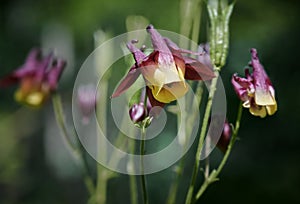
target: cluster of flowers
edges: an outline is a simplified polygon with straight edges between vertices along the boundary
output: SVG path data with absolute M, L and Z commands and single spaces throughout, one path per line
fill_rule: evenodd
M 207 45 L 203 46 L 205 52 L 197 53 L 179 48 L 176 44 L 169 39 L 162 36 L 157 32 L 152 25 L 148 25 L 147 30 L 151 37 L 153 47 L 153 51 L 148 56 L 141 50 L 134 46 L 135 41 L 130 42 L 126 45 L 133 55 L 135 63 L 121 82 L 111 97 L 117 97 L 123 93 L 142 75 L 146 85 L 145 95 L 146 93 L 148 102 L 145 106 L 143 100 L 139 103 L 135 104 L 130 108 L 129 115 L 134 123 L 139 123 L 149 116 L 150 109 L 155 106 L 163 107 L 166 104 L 178 99 L 187 93 L 188 87 L 185 80 L 210 80 L 215 77 L 209 57 Z M 0 87 L 5 87 L 18 82 L 21 84 L 15 95 L 15 99 L 20 102 L 30 106 L 37 107 L 41 106 L 57 88 L 58 81 L 66 65 L 65 61 L 57 58 L 51 53 L 44 57 L 40 49 L 33 49 L 29 54 L 24 64 L 14 72 L 0 80 Z M 256 116 L 264 117 L 268 114 L 271 115 L 275 113 L 277 109 L 277 104 L 275 98 L 275 91 L 269 78 L 259 60 L 256 49 L 251 49 L 251 61 L 249 65 L 252 70 L 252 74 L 249 68 L 245 68 L 245 78 L 240 77 L 236 74 L 234 74 L 231 81 L 235 91 L 245 108 L 249 108 L 250 113 Z M 96 98 L 88 92 L 91 88 L 91 93 L 95 93 L 94 87 L 79 88 L 78 96 L 79 104 L 86 122 L 96 103 Z M 224 125 L 224 130 L 219 143 L 220 149 L 225 150 L 230 140 L 231 130 L 230 125 L 226 122 Z M 197 55 L 197 59 L 185 56 L 186 53 Z
M 195 53 L 189 50 L 185 50 L 180 48 L 173 42 L 169 39 L 162 36 L 156 31 L 152 25 L 148 25 L 147 30 L 151 37 L 153 48 L 153 52 L 147 55 L 140 49 L 137 48 L 132 44 L 137 41 L 128 42 L 127 46 L 135 58 L 135 63 L 121 82 L 111 97 L 117 97 L 126 91 L 137 79 L 142 74 L 146 85 L 146 92 L 150 102 L 145 107 L 143 99 L 140 103 L 132 105 L 129 112 L 131 118 L 134 123 L 138 123 L 144 120 L 148 115 L 149 107 L 158 106 L 162 107 L 166 104 L 178 99 L 187 93 L 187 88 L 185 80 L 210 80 L 215 77 L 209 57 L 209 50 L 207 45 L 202 45 L 202 49 L 207 52 L 201 53 Z M 232 78 L 232 84 L 240 100 L 243 101 L 243 106 L 249 109 L 251 114 L 256 116 L 265 117 L 267 114 L 272 115 L 277 111 L 277 104 L 275 98 L 275 91 L 268 76 L 259 61 L 256 49 L 252 48 L 251 53 L 252 57 L 249 66 L 252 67 L 252 74 L 249 68 L 245 68 L 245 79 L 234 74 Z M 226 120 L 222 135 L 218 143 L 219 148 L 224 152 L 229 144 L 231 133 L 231 129 L 230 125 Z M 185 53 L 198 55 L 198 59 L 191 58 L 183 55 Z

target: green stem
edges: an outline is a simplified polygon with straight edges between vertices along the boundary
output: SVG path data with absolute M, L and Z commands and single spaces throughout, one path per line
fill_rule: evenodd
M 240 123 L 242 115 L 243 108 L 242 103 L 239 106 L 236 122 L 231 139 L 225 154 L 217 170 L 214 170 L 205 181 L 199 190 L 196 195 L 196 200 L 198 200 L 205 191 L 210 184 L 218 180 L 218 176 L 222 170 L 227 161 L 230 154 L 233 146 L 236 140 L 240 126 Z
M 205 153 L 207 156 L 205 160 L 205 167 L 204 174 L 205 178 L 208 178 L 210 170 L 210 165 L 209 152 L 208 152 L 210 148 L 211 140 L 210 136 L 209 138 L 208 136 L 206 139 L 206 147 L 205 145 L 206 149 L 206 153 Z
M 180 179 L 182 175 L 184 168 L 185 161 L 184 158 L 182 158 L 176 168 L 176 173 L 175 178 L 171 185 L 169 192 L 168 198 L 166 203 L 169 204 L 174 204 L 176 200 Z M 178 127 L 185 121 L 187 125 L 185 134 L 186 140 L 187 142 L 190 138 L 191 132 L 193 128 L 193 124 L 196 119 L 197 114 L 182 112 L 181 114 L 186 114 L 190 117 L 184 117 L 184 115 L 182 116 L 187 120 L 182 121 L 180 119 L 180 113 L 178 116 Z M 197 97 L 197 102 L 198 100 L 199 104 L 201 103 L 203 91 L 203 86 L 202 88 L 203 83 L 199 80 L 195 93 L 195 97 Z M 193 102 L 195 101 L 195 98 L 191 97 L 186 100 L 186 106 L 189 107 L 194 106 Z M 187 148 L 187 143 L 185 143 L 185 148 Z
M 191 46 L 191 50 L 197 50 L 198 48 L 198 44 L 200 28 L 201 23 L 202 7 L 202 0 L 196 0 L 195 3 L 195 15 L 193 19 L 192 34 L 192 38 L 191 38 L 194 43 L 196 43 L 196 47 Z
M 212 79 L 208 100 L 206 106 L 204 117 L 201 129 L 198 145 L 195 160 L 192 176 L 191 182 L 189 187 L 187 196 L 185 204 L 191 204 L 193 200 L 193 196 L 195 184 L 196 182 L 200 164 L 200 160 L 205 136 L 207 131 L 207 127 L 210 114 L 212 105 L 212 103 L 216 89 L 217 82 L 219 75 L 218 69 L 216 66 L 214 70 L 215 78 Z
M 99 204 L 105 204 L 106 202 L 107 186 L 107 182 L 109 178 L 108 178 L 109 176 L 107 171 L 101 164 L 97 164 L 97 171 L 98 175 L 97 180 L 96 197 L 96 203 Z
M 101 161 L 107 162 L 107 147 L 105 144 L 105 138 L 104 138 L 107 134 L 107 100 L 101 100 L 101 104 L 97 104 L 97 118 L 101 127 L 102 133 L 98 131 L 97 145 L 98 153 L 97 158 Z M 111 172 L 100 164 L 101 163 L 97 163 L 97 180 L 95 196 L 97 204 L 104 204 L 106 203 L 107 193 L 107 183 L 111 176 Z M 104 80 L 100 82 L 99 87 L 99 93 L 101 93 L 101 97 L 104 99 L 108 99 L 108 94 L 107 92 L 108 88 L 108 84 L 107 80 Z M 104 134 L 102 135 L 99 134 Z
M 118 151 L 116 150 L 114 150 L 111 154 L 110 159 L 108 161 L 108 166 L 111 168 L 116 168 L 116 167 L 122 158 L 119 155 Z M 114 144 L 115 144 L 116 147 L 120 147 L 120 149 L 124 149 L 128 144 L 127 145 L 127 140 L 125 141 L 126 138 L 125 137 L 121 131 L 118 134 Z M 114 174 L 114 172 L 111 173 Z
M 190 35 L 190 31 L 192 28 L 192 41 L 190 46 L 192 50 L 196 50 L 197 52 L 197 47 L 193 47 L 193 42 L 197 44 L 198 44 L 199 33 L 200 29 L 202 5 L 202 0 L 196 0 L 192 1 L 193 6 L 194 4 L 195 15 L 189 19 L 182 18 L 181 29 L 181 34 L 182 34 L 188 37 Z M 177 167 L 176 171 L 175 180 L 171 185 L 167 201 L 168 204 L 174 204 L 176 199 L 179 184 L 180 178 L 181 177 L 185 162 L 181 159 L 179 164 Z M 185 12 L 185 16 L 189 16 L 187 9 Z M 202 92 L 197 95 L 200 99 L 202 95 L 202 94 Z M 199 92 L 198 87 L 202 88 L 198 84 L 197 91 L 195 92 Z M 181 117 L 179 113 L 178 115 L 179 119 Z M 182 123 L 185 121 L 183 121 L 177 120 Z M 185 131 L 185 136 L 189 135 L 188 134 L 187 135 Z M 187 0 L 185 4 L 188 4 Z M 184 114 L 182 118 L 185 118 Z M 183 114 L 185 113 L 180 113 Z
M 175 181 L 172 183 L 170 188 L 168 198 L 166 203 L 169 204 L 174 204 L 176 202 L 176 198 L 179 185 L 179 182 L 183 171 L 184 161 L 185 160 L 181 159 L 179 165 L 175 168 L 177 168 L 176 171 Z
M 66 125 L 64 117 L 63 107 L 62 106 L 61 98 L 58 94 L 54 93 L 52 97 L 53 106 L 56 119 L 58 125 L 61 130 L 62 135 L 66 144 L 68 148 L 79 161 L 80 163 L 84 181 L 87 188 L 91 197 L 94 193 L 95 189 L 93 181 L 91 177 L 90 177 L 88 165 L 86 158 L 84 156 L 83 152 L 83 148 L 80 143 L 78 136 L 77 137 L 75 130 L 73 136 L 76 141 L 76 145 L 71 141 Z
M 69 148 L 74 155 L 77 155 L 77 148 L 73 143 L 70 138 L 68 134 L 68 131 L 66 127 L 65 122 L 63 110 L 62 105 L 61 98 L 58 94 L 54 93 L 52 97 L 52 100 L 54 112 L 57 124 L 59 127 L 61 131 L 64 141 L 66 142 L 67 148 Z
M 132 174 L 129 179 L 130 179 L 130 190 L 131 200 L 131 204 L 136 204 L 138 203 L 137 198 L 137 190 L 138 192 L 137 187 L 136 176 Z M 134 154 L 135 152 L 135 140 L 131 139 L 133 140 L 129 142 L 129 143 L 131 154 Z M 132 170 L 133 168 L 133 172 L 135 168 L 133 158 L 130 160 L 131 165 L 130 163 Z
M 142 135 L 140 148 L 141 168 L 141 183 L 142 187 L 143 201 L 144 204 L 148 204 L 148 200 L 146 184 L 146 180 L 144 172 L 144 157 L 143 157 L 145 154 L 145 142 L 146 132 L 146 128 L 143 126 L 141 129 L 141 137 Z

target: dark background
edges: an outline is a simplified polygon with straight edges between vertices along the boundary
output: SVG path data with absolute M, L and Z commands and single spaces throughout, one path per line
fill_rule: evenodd
M 230 82 L 231 75 L 235 72 L 243 73 L 243 69 L 250 59 L 249 49 L 253 47 L 257 48 L 261 60 L 275 87 L 279 111 L 273 116 L 262 119 L 251 115 L 245 109 L 239 135 L 240 139 L 236 144 L 218 183 L 211 186 L 198 203 L 300 203 L 300 145 L 299 124 L 300 120 L 299 57 L 299 3 L 295 0 L 278 1 L 270 0 L 253 0 L 249 1 L 237 1 L 232 15 L 230 27 L 230 45 L 229 56 L 226 67 L 222 71 L 222 78 L 227 91 L 229 122 L 234 120 L 238 100 L 233 91 Z M 126 32 L 125 20 L 128 15 L 142 15 L 149 19 L 156 28 L 179 32 L 179 2 L 154 0 L 148 1 L 131 0 L 127 1 L 72 0 L 16 1 L 2 0 L 0 4 L 0 77 L 4 76 L 23 63 L 28 51 L 33 47 L 46 45 L 42 43 L 47 36 L 56 34 L 56 29 L 61 28 L 65 31 L 63 36 L 69 48 L 65 58 L 72 59 L 59 87 L 66 101 L 70 101 L 74 78 L 82 63 L 94 48 L 93 33 L 99 28 L 110 32 L 112 36 Z M 79 175 L 77 167 L 64 147 L 58 134 L 52 128 L 56 128 L 50 103 L 40 110 L 34 110 L 22 107 L 13 100 L 13 94 L 16 87 L 0 90 L 0 203 L 86 203 L 87 193 Z M 169 184 L 172 178 L 171 169 L 148 176 L 150 203 L 162 203 L 167 195 Z M 108 187 L 108 203 L 124 203 L 129 197 L 127 176 L 123 175 L 110 181 Z M 191 161 L 188 159 L 187 167 L 178 194 L 178 203 L 183 203 L 191 171 Z M 202 43 L 206 40 L 206 26 L 203 22 L 200 37 Z M 220 157 L 221 153 L 217 149 L 213 156 L 217 161 Z M 189 151 L 187 158 L 191 158 L 193 152 Z

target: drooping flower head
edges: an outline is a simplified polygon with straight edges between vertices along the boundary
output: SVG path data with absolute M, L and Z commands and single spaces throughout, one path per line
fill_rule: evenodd
M 52 53 L 51 53 L 45 57 L 42 57 L 42 53 L 40 49 L 32 49 L 29 54 L 25 62 L 22 66 L 12 73 L 6 77 L 0 80 L 0 87 L 5 87 L 11 85 L 15 83 L 20 83 L 20 87 L 15 93 L 15 98 L 18 102 L 23 103 L 30 106 L 38 107 L 44 103 L 49 96 L 51 92 L 55 91 L 57 88 L 58 81 L 66 64 L 65 60 L 57 59 L 55 58 Z
M 275 97 L 275 90 L 269 78 L 259 60 L 256 49 L 252 48 L 251 51 L 252 58 L 249 65 L 253 70 L 251 74 L 249 69 L 245 69 L 245 78 L 242 78 L 234 74 L 231 81 L 233 85 L 235 91 L 239 98 L 244 102 L 243 105 L 245 108 L 249 108 L 250 113 L 256 116 L 264 117 L 268 114 L 269 115 L 273 115 L 277 110 L 277 103 Z
M 188 91 L 188 87 L 186 84 L 185 79 L 192 80 L 211 80 L 214 76 L 213 71 L 205 65 L 193 58 L 182 55 L 185 53 L 200 55 L 191 51 L 181 49 L 173 42 L 170 39 L 162 37 L 152 25 L 147 26 L 147 31 L 150 35 L 154 51 L 148 55 L 147 55 L 133 45 L 134 41 L 127 44 L 128 49 L 130 50 L 134 57 L 135 63 L 121 82 L 112 96 L 113 97 L 117 97 L 127 90 L 136 80 L 141 73 L 147 86 L 147 95 L 152 106 L 164 106 L 164 104 L 169 103 L 185 95 Z

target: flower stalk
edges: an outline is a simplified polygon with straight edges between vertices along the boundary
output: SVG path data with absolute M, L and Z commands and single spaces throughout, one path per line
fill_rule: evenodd
M 84 158 L 83 149 L 77 136 L 74 131 L 73 137 L 76 141 L 76 145 L 71 141 L 66 125 L 64 117 L 64 114 L 62 106 L 61 98 L 58 94 L 54 93 L 52 97 L 52 101 L 55 115 L 56 119 L 58 125 L 61 130 L 61 136 L 62 134 L 64 140 L 67 147 L 75 157 L 79 160 L 85 184 L 91 197 L 94 195 L 95 187 L 92 179 L 90 175 L 89 176 L 89 171 L 88 164 L 85 157 Z
M 194 189 L 196 182 L 200 165 L 200 160 L 205 137 L 207 131 L 207 127 L 210 115 L 212 104 L 216 89 L 217 81 L 219 76 L 219 72 L 224 65 L 227 57 L 228 52 L 229 38 L 229 21 L 231 13 L 233 9 L 234 4 L 228 5 L 227 0 L 222 1 L 220 0 L 209 0 L 207 7 L 209 15 L 210 21 L 210 31 L 209 35 L 210 41 L 210 59 L 214 69 L 214 73 L 216 77 L 212 79 L 208 98 L 205 110 L 204 117 L 202 125 L 198 144 L 196 154 L 192 177 L 187 196 L 185 204 L 190 204 L 194 202 Z M 209 173 L 207 163 L 206 166 L 207 168 L 206 177 Z M 206 178 L 203 185 L 206 185 Z
M 198 145 L 196 153 L 191 182 L 188 191 L 187 197 L 185 203 L 187 204 L 191 204 L 193 201 L 193 197 L 194 189 L 196 182 L 200 165 L 200 159 L 205 137 L 207 131 L 207 127 L 210 115 L 212 104 L 213 99 L 216 89 L 217 82 L 219 75 L 219 69 L 215 68 L 214 74 L 216 76 L 212 81 L 209 94 L 208 99 L 206 106 L 204 117 L 201 129 Z
M 111 54 L 112 50 L 108 49 L 105 55 L 98 55 L 95 59 L 95 68 L 97 72 L 98 72 L 100 76 L 104 76 L 100 83 L 99 82 L 98 90 L 104 100 L 98 101 L 97 106 L 97 111 L 96 113 L 98 122 L 101 126 L 102 133 L 99 132 L 97 142 L 98 154 L 97 156 L 99 160 L 106 161 L 107 159 L 107 148 L 105 144 L 105 138 L 99 134 L 107 135 L 107 98 L 109 98 L 108 93 L 108 81 L 111 75 L 110 72 L 104 73 L 105 69 L 104 68 L 107 64 L 112 55 Z M 97 163 L 97 180 L 95 194 L 96 204 L 106 204 L 107 200 L 106 201 L 107 193 L 107 181 L 111 178 L 113 174 L 107 169 L 101 165 L 102 164 Z M 96 48 L 98 46 L 110 37 L 109 34 L 99 29 L 94 35 L 95 45 Z
M 218 170 L 213 170 L 210 174 L 205 180 L 203 184 L 199 190 L 196 195 L 196 200 L 198 200 L 205 191 L 210 184 L 218 180 L 218 176 L 222 170 L 227 161 L 232 149 L 234 144 L 235 144 L 238 134 L 240 126 L 240 120 L 241 122 L 243 107 L 241 102 L 238 108 L 238 112 L 234 128 L 232 136 L 229 144 L 225 154 L 220 164 L 217 169 Z
M 130 192 L 131 204 L 138 204 L 137 196 L 138 188 L 137 190 L 137 185 L 136 176 L 134 175 L 130 175 L 129 179 L 130 181 Z M 135 153 L 135 142 L 133 139 L 131 142 L 130 140 L 129 147 L 132 155 L 133 154 Z M 130 162 L 131 168 L 134 169 L 135 169 L 133 158 Z
M 145 147 L 146 129 L 145 125 L 143 125 L 141 129 L 141 137 L 140 151 L 141 173 L 141 182 L 142 188 L 143 202 L 144 204 L 148 204 L 148 199 L 146 183 L 146 178 L 144 172 L 144 163 Z

